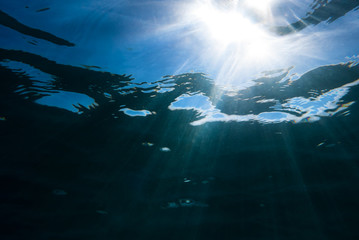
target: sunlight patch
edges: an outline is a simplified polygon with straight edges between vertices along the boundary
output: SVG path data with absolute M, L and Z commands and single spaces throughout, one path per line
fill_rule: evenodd
M 150 111 L 146 110 L 135 110 L 128 108 L 125 108 L 118 110 L 129 116 L 134 117 L 146 117 L 147 115 L 151 115 L 152 113 Z
M 82 113 L 79 109 L 82 105 L 88 109 L 92 109 L 90 108 L 97 106 L 97 104 L 94 99 L 84 94 L 72 92 L 64 91 L 55 91 L 57 92 L 52 92 L 49 96 L 45 96 L 35 101 L 38 104 L 44 105 L 52 107 L 56 107 L 64 109 L 73 112 L 81 114 Z

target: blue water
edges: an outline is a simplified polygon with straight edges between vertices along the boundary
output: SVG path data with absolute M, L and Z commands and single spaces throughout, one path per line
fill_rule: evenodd
M 357 42 L 359 35 L 359 0 L 316 0 L 292 1 L 276 0 L 116 1 L 87 0 L 58 2 L 17 0 L 0 2 L 0 140 L 1 158 L 0 183 L 1 239 L 264 239 L 286 240 L 291 239 L 358 239 L 359 189 L 359 106 L 359 46 Z

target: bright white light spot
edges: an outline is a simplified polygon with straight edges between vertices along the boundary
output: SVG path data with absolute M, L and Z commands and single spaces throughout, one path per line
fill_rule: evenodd
M 245 2 L 238 2 L 239 5 L 233 5 L 226 7 L 219 7 L 211 1 L 207 0 L 204 0 L 195 2 L 189 9 L 187 19 L 191 19 L 192 24 L 196 27 L 198 35 L 207 42 L 208 49 L 203 54 L 204 62 L 210 62 L 212 69 L 216 69 L 216 82 L 222 85 L 229 85 L 236 80 L 236 85 L 247 87 L 245 82 L 253 78 L 256 72 L 260 72 L 267 69 L 272 69 L 272 65 L 276 63 L 279 49 L 277 38 L 271 34 L 263 21 L 259 22 L 258 19 L 250 17 L 247 13 L 249 8 Z M 264 5 L 269 7 L 270 1 L 266 1 Z M 213 61 L 208 61 L 208 59 L 213 59 Z M 262 15 L 258 12 L 257 15 Z
M 236 87 L 244 89 L 256 84 L 254 79 L 258 79 L 258 75 L 263 72 L 283 69 L 291 80 L 295 75 L 289 73 L 290 67 L 295 65 L 295 71 L 304 72 L 299 67 L 306 68 L 316 62 L 322 50 L 317 47 L 318 35 L 314 36 L 310 34 L 291 34 L 287 36 L 278 36 L 274 30 L 280 17 L 272 13 L 277 13 L 282 0 L 195 0 L 191 4 L 186 3 L 182 8 L 178 23 L 170 26 L 177 26 L 171 30 L 178 30 L 182 26 L 184 30 L 184 40 L 182 44 L 192 50 L 195 55 L 189 61 L 198 62 L 214 79 L 216 84 L 230 88 Z
M 274 0 L 245 0 L 244 3 L 247 7 L 251 8 L 261 14 L 265 14 L 269 11 L 272 4 L 273 4 Z
M 169 152 L 172 150 L 170 148 L 166 147 L 162 147 L 161 149 L 160 147 L 160 151 L 165 152 Z
M 260 27 L 259 25 L 254 23 L 249 19 L 243 16 L 240 12 L 233 9 L 220 9 L 211 4 L 200 4 L 199 6 L 195 7 L 192 14 L 198 19 L 200 23 L 206 27 L 212 38 L 216 39 L 218 41 L 223 44 L 227 44 L 235 42 L 238 43 L 246 43 L 248 44 L 255 40 L 261 39 L 267 37 L 264 31 Z

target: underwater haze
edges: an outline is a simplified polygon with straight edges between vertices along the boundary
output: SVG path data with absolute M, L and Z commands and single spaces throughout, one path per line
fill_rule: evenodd
M 80 0 L 76 1 L 24 0 L 2 0 L 0 4 L 0 203 L 1 223 L 0 240 L 35 239 L 74 239 L 99 240 L 126 239 L 206 240 L 210 239 L 277 240 L 359 240 L 359 43 L 359 0 Z

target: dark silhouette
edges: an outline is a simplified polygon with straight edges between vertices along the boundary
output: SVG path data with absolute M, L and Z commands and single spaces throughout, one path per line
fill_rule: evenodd
M 31 36 L 37 38 L 49 41 L 55 44 L 69 46 L 74 46 L 76 45 L 68 41 L 58 37 L 52 34 L 38 29 L 32 28 L 21 23 L 17 20 L 4 12 L 0 10 L 0 24 L 4 26 L 8 27 L 23 34 Z

